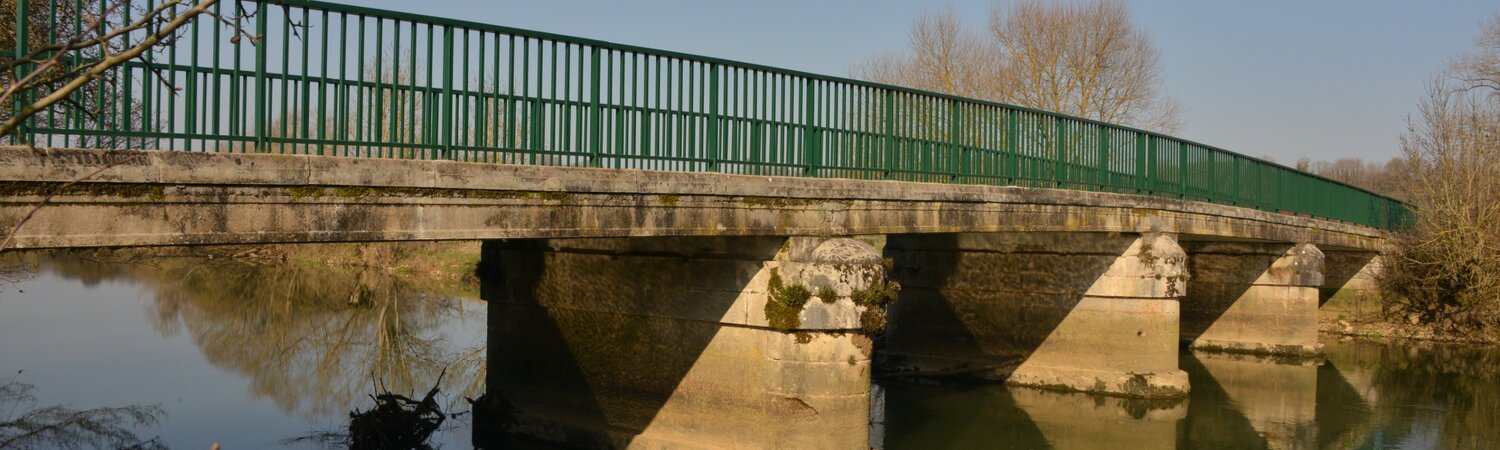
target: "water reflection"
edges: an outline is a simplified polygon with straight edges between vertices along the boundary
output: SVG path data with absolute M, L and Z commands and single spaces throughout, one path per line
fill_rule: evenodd
M 1358 341 L 1329 343 L 1327 349 L 1328 359 L 1350 383 L 1354 394 L 1378 407 L 1372 413 L 1376 428 L 1365 441 L 1392 446 L 1405 444 L 1407 448 L 1491 449 L 1500 445 L 1500 399 L 1500 350 L 1490 347 L 1420 343 L 1389 345 Z M 1367 443 L 1362 448 L 1373 447 Z
M 391 392 L 421 393 L 447 368 L 449 378 L 465 385 L 444 386 L 445 391 L 477 396 L 483 379 L 483 345 L 455 350 L 440 326 L 452 316 L 466 314 L 458 298 L 437 296 L 383 272 L 322 266 L 266 266 L 233 261 L 180 258 L 151 259 L 150 264 L 120 264 L 76 257 L 48 259 L 43 268 L 90 284 L 113 278 L 127 278 L 149 286 L 156 294 L 149 308 L 154 328 L 165 336 L 187 333 L 211 364 L 248 376 L 252 393 L 272 400 L 284 411 L 320 416 L 343 413 L 372 393 L 372 382 Z
M 250 398 L 268 400 L 286 415 L 303 418 L 304 427 L 261 434 L 272 440 L 303 435 L 316 428 L 341 429 L 352 410 L 373 407 L 372 396 L 386 391 L 419 399 L 447 371 L 440 386 L 445 411 L 468 410 L 463 396 L 477 397 L 484 390 L 484 303 L 457 297 L 478 288 L 457 283 L 422 282 L 379 271 L 295 264 L 274 266 L 219 259 L 172 257 L 119 261 L 65 254 L 48 256 L 28 255 L 43 276 L 18 286 L 28 288 L 37 283 L 57 283 L 58 278 L 117 293 L 108 296 L 128 297 L 123 286 L 137 286 L 147 294 L 141 304 L 149 326 L 165 343 L 186 337 L 199 354 L 174 356 L 172 364 L 153 368 L 133 367 L 136 372 L 154 372 L 164 379 L 178 377 L 187 360 L 197 359 L 244 380 L 222 385 L 248 391 Z M 56 358 L 34 351 L 6 362 L 2 369 L 56 366 Z M 48 309 L 65 298 L 29 298 L 12 290 L 0 308 L 26 301 Z M 102 336 L 130 320 L 116 317 L 91 324 Z M 137 357 L 146 357 L 163 343 L 139 342 Z M 129 379 L 126 385 L 155 387 L 154 379 Z M 255 429 L 254 424 L 220 424 L 221 429 Z M 254 408 L 229 402 L 214 405 L 232 410 Z M 51 396 L 67 395 L 68 386 L 56 386 Z M 209 442 L 191 441 L 191 447 L 206 446 Z M 267 444 L 241 444 L 244 449 Z M 87 320 L 85 313 L 70 320 Z
M 157 439 L 147 439 L 137 435 L 133 428 L 148 427 L 162 420 L 167 415 L 159 405 L 134 405 L 103 407 L 81 410 L 62 405 L 41 405 L 32 394 L 35 385 L 12 380 L 0 385 L 0 448 L 11 449 L 55 448 L 113 448 L 147 450 L 166 449 Z
M 1027 448 L 1331 449 L 1434 448 L 1461 449 L 1500 448 L 1500 361 L 1500 349 L 1448 345 L 1326 341 L 1327 361 L 1297 361 L 1195 353 L 1183 354 L 1181 364 L 1193 383 L 1190 398 L 1178 405 L 1151 404 L 1140 401 L 1003 386 L 887 386 L 886 448 Z
M 441 388 L 445 411 L 469 410 L 462 397 L 484 393 L 486 304 L 457 298 L 467 286 L 427 284 L 381 272 L 306 266 L 277 267 L 193 258 L 164 258 L 119 263 L 72 257 L 35 260 L 41 274 L 0 294 L 0 371 L 27 370 L 21 382 L 37 384 L 26 406 L 0 397 L 0 413 L 68 405 L 74 410 L 162 403 L 163 423 L 126 427 L 140 439 L 160 435 L 163 447 L 204 448 L 216 440 L 229 448 L 265 448 L 315 427 L 346 428 L 349 411 L 375 406 L 369 396 L 384 389 L 418 399 L 447 368 Z M 885 388 L 884 441 L 885 448 L 1234 448 L 1263 449 L 1500 448 L 1500 349 L 1417 343 L 1386 344 L 1358 341 L 1325 341 L 1326 359 L 1309 363 L 1185 353 L 1179 363 L 1192 379 L 1192 396 L 1178 402 L 1149 402 L 989 385 L 890 385 Z M 669 338 L 691 330 L 626 321 L 615 331 L 599 328 L 594 318 L 553 314 L 548 323 L 517 313 L 501 350 L 542 351 L 548 342 L 607 344 L 648 330 L 657 338 L 634 341 L 666 349 L 690 340 Z M 739 419 L 670 413 L 676 407 L 657 398 L 656 414 L 619 429 L 628 434 L 669 424 L 684 433 L 694 433 Z M 598 412 L 630 407 L 599 389 L 554 395 L 536 391 L 531 402 L 588 401 Z M 668 365 L 655 356 L 607 363 L 630 364 L 625 372 L 673 379 Z M 439 433 L 443 448 L 467 448 L 471 438 L 467 430 Z M 741 435 L 772 435 L 762 423 L 734 422 Z M 547 338 L 523 333 L 546 325 L 569 331 Z M 712 372 L 727 379 L 744 368 L 728 363 Z M 0 418 L 0 441 L 7 437 L 4 422 L 14 422 L 14 414 Z M 510 367 L 516 377 L 536 368 Z M 507 414 L 503 403 L 490 413 Z M 594 368 L 601 362 L 573 361 Z

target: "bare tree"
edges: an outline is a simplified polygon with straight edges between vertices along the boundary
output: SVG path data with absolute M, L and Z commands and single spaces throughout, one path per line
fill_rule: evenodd
M 1088 3 L 1060 4 L 1030 0 L 1004 10 L 993 9 L 990 20 L 990 32 L 1004 50 L 1007 66 L 1011 72 L 1008 94 L 1015 103 L 1113 123 L 1125 124 L 1163 132 L 1176 132 L 1180 126 L 1178 105 L 1158 92 L 1161 79 L 1161 62 L 1157 50 L 1147 34 L 1134 26 L 1124 4 L 1114 0 L 1101 0 Z
M 861 79 L 974 98 L 998 101 L 1004 100 L 1003 89 L 1006 81 L 998 47 L 979 34 L 964 28 L 962 21 L 951 8 L 942 11 L 925 15 L 913 21 L 909 34 L 910 51 L 905 53 L 892 52 L 879 55 L 856 65 L 854 75 Z
M 112 76 L 116 68 L 176 41 L 182 28 L 202 15 L 214 17 L 235 31 L 231 38 L 236 42 L 248 35 L 253 43 L 258 38 L 244 33 L 234 21 L 219 17 L 211 10 L 217 0 L 190 1 L 168 0 L 148 8 L 139 8 L 124 0 L 111 1 L 95 11 L 73 2 L 40 2 L 28 0 L 3 0 L 0 4 L 0 20 L 7 36 L 8 49 L 18 48 L 22 35 L 29 41 L 21 53 L 0 53 L 0 104 L 8 106 L 0 114 L 0 136 L 17 144 L 16 132 L 28 119 L 55 108 L 72 108 L 45 116 L 49 121 L 58 116 L 76 115 L 93 122 L 102 121 L 104 98 L 82 99 L 74 96 L 107 95 L 120 87 Z M 175 89 L 162 73 L 154 73 L 168 88 Z M 108 86 L 94 89 L 101 83 Z M 23 15 L 21 6 L 28 7 Z
M 913 21 L 907 51 L 878 55 L 859 64 L 852 70 L 855 76 L 867 80 L 975 98 L 1005 102 L 1163 132 L 1176 132 L 1180 127 L 1180 106 L 1159 92 L 1162 62 L 1150 37 L 1133 25 L 1124 4 L 1114 0 L 1100 0 L 1087 3 L 1045 3 L 1034 0 L 991 11 L 988 39 L 965 28 L 960 18 L 951 9 L 927 15 Z
M 1435 324 L 1454 331 L 1492 331 L 1500 327 L 1500 140 L 1500 85 L 1493 83 L 1500 71 L 1500 14 L 1485 25 L 1476 41 L 1480 51 L 1456 60 L 1449 69 L 1430 84 L 1427 95 L 1402 139 L 1402 149 L 1409 165 L 1402 180 L 1411 204 L 1419 213 L 1414 229 L 1400 237 L 1396 251 L 1389 257 L 1382 285 L 1392 294 L 1392 307 L 1411 321 Z
M 1398 199 L 1406 199 L 1401 179 L 1409 166 L 1404 157 L 1396 157 L 1384 163 L 1368 162 L 1358 158 L 1342 158 L 1331 161 L 1316 161 L 1306 158 L 1305 171 Z

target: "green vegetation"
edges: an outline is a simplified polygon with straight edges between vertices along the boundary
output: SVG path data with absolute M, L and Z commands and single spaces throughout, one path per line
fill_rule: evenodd
M 801 325 L 800 315 L 804 307 L 811 298 L 812 293 L 807 287 L 800 284 L 786 285 L 776 269 L 771 269 L 770 278 L 768 282 L 768 299 L 764 311 L 770 327 L 785 331 L 795 329 Z
M 829 286 L 825 286 L 818 288 L 817 295 L 822 302 L 826 304 L 833 304 L 838 300 L 838 296 L 835 290 Z

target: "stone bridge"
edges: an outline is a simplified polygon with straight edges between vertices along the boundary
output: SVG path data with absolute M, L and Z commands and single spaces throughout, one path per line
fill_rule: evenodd
M 771 447 L 845 447 L 871 423 L 871 373 L 900 377 L 956 377 L 1128 397 L 1179 398 L 1189 393 L 1189 379 L 1179 367 L 1179 345 L 1219 352 L 1298 357 L 1318 355 L 1317 314 L 1323 302 L 1348 303 L 1368 295 L 1387 232 L 1361 225 L 1249 208 L 1150 196 L 1040 188 L 243 153 L 205 153 L 12 147 L 0 149 L 0 231 L 18 249 L 240 244 L 448 240 L 484 240 L 478 271 L 491 313 L 488 386 L 516 414 L 476 417 L 476 426 L 526 432 L 547 439 L 615 446 L 760 445 Z

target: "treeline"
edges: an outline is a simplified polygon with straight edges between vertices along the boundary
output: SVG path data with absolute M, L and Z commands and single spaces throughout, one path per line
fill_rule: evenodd
M 1411 170 L 1411 163 L 1404 157 L 1398 156 L 1384 162 L 1368 161 L 1358 158 L 1343 158 L 1330 161 L 1315 161 L 1308 158 L 1302 158 L 1295 163 L 1295 169 L 1319 175 L 1400 200 L 1406 200 L 1407 196 L 1403 186 L 1402 176 Z

